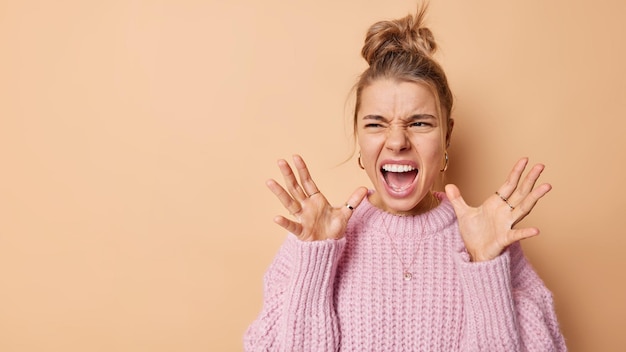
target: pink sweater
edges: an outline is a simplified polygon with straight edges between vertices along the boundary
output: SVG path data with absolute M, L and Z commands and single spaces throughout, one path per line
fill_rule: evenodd
M 438 193 L 441 203 L 438 207 L 423 215 L 408 217 L 394 216 L 375 207 L 366 199 L 356 208 L 343 239 L 303 243 L 290 234 L 265 275 L 263 310 L 246 332 L 244 342 L 246 351 L 467 351 L 567 351 L 555 314 L 551 295 L 524 256 L 518 243 L 513 245 L 500 256 L 488 262 L 471 263 L 459 233 L 454 209 L 442 193 Z M 406 266 L 413 262 L 409 269 L 413 274 L 412 281 L 403 280 L 403 261 Z

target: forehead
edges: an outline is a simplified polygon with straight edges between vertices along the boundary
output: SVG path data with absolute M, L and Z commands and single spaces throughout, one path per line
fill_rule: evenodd
M 434 116 L 438 116 L 436 98 L 429 86 L 424 83 L 411 82 L 388 79 L 378 79 L 362 89 L 360 107 L 358 115 L 376 114 L 384 116 L 388 118 L 399 117 L 405 117 L 416 113 L 429 114 Z

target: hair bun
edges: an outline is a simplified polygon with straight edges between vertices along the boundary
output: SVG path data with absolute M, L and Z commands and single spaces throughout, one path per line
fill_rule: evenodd
M 403 18 L 389 21 L 381 21 L 374 24 L 369 28 L 366 36 L 365 41 L 361 54 L 370 66 L 374 63 L 392 54 L 400 54 L 405 53 L 414 54 L 422 56 L 432 57 L 437 48 L 436 42 L 432 33 L 427 27 L 423 27 L 423 21 L 426 9 L 422 8 L 416 15 L 409 15 Z

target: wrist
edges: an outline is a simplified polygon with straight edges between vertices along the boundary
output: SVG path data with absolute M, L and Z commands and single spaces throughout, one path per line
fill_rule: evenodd
M 473 251 L 467 250 L 467 253 L 469 257 L 469 261 L 478 263 L 479 262 L 484 262 L 492 260 L 498 257 L 502 252 L 502 251 L 496 254 L 484 252 Z

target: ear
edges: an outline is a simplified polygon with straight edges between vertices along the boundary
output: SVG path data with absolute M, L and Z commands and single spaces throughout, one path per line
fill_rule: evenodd
M 451 138 L 452 133 L 454 125 L 454 119 L 451 118 L 448 120 L 448 124 L 446 134 L 446 148 L 450 146 Z

